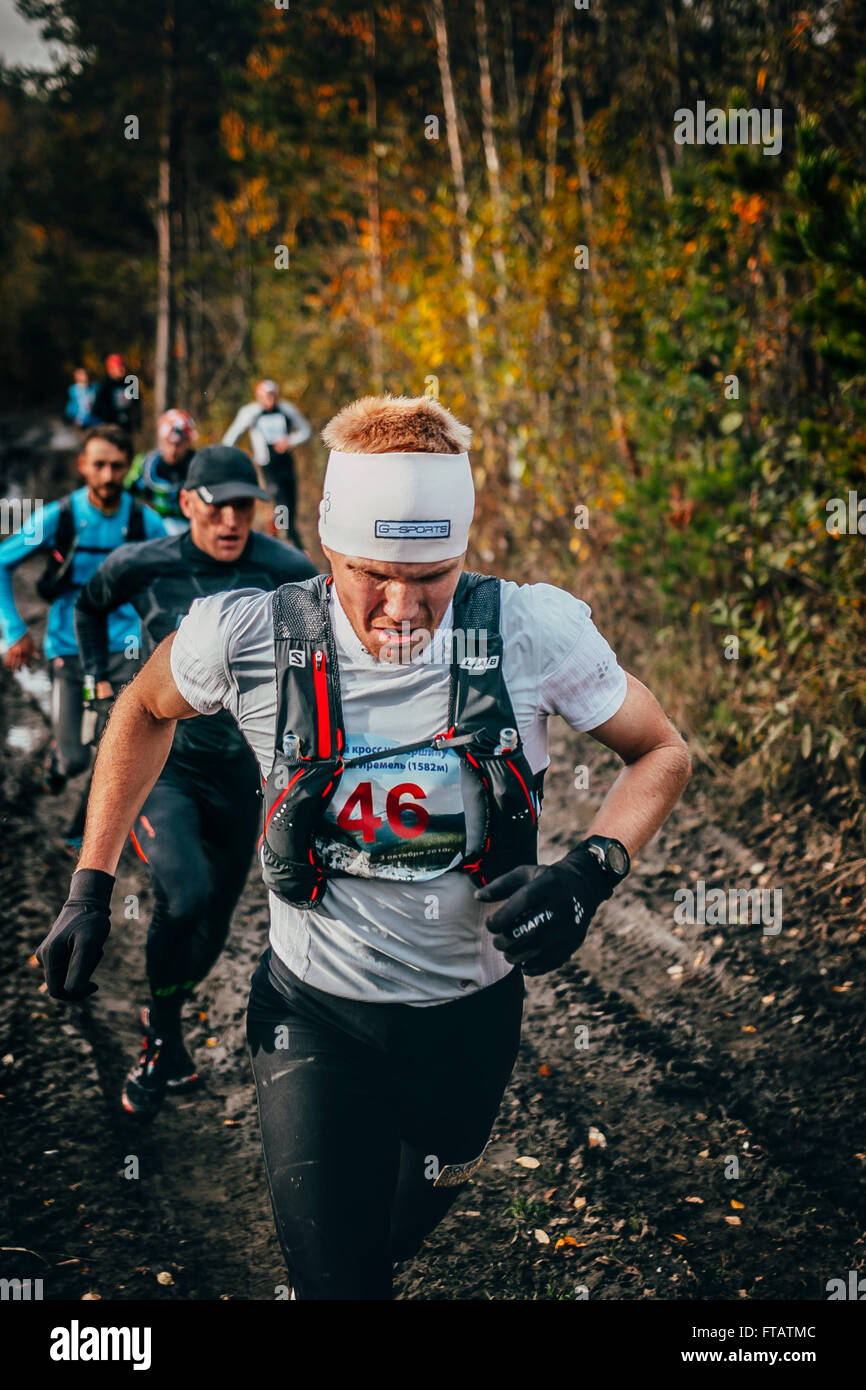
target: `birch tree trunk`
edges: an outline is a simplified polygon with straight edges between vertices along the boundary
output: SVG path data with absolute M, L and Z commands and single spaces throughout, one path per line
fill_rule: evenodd
M 369 232 L 369 252 L 372 304 L 373 310 L 370 329 L 370 369 L 374 392 L 380 394 L 384 389 L 381 317 L 383 302 L 383 290 L 380 213 L 377 143 L 377 94 L 375 68 L 376 47 L 375 12 L 372 8 L 368 13 L 366 37 L 367 59 L 365 78 L 368 134 L 368 162 L 367 197 Z
M 504 250 L 505 201 L 502 188 L 501 171 L 495 136 L 493 99 L 488 44 L 488 32 L 485 0 L 475 0 L 475 12 L 478 43 L 483 140 L 491 198 L 493 233 L 492 257 L 497 278 L 496 299 L 500 310 L 504 310 L 506 302 L 507 278 Z
M 555 7 L 551 63 L 551 78 L 545 123 L 544 216 L 544 230 L 542 240 L 542 262 L 549 265 L 553 251 L 553 232 L 552 205 L 556 190 L 556 160 L 563 75 L 563 43 L 564 9 L 563 0 L 559 0 Z M 540 314 L 538 337 L 538 360 L 544 368 L 552 359 L 552 320 L 546 302 Z M 538 393 L 536 407 L 541 430 L 545 433 L 551 428 L 551 404 L 550 391 L 543 387 Z
M 158 250 L 157 311 L 154 375 L 154 406 L 157 417 L 168 408 L 170 381 L 172 242 L 171 229 L 171 171 L 173 103 L 174 13 L 173 0 L 166 0 L 162 49 L 163 64 L 162 85 L 162 126 L 160 134 L 158 171 L 158 193 L 156 223 Z
M 588 271 L 594 300 L 603 375 L 605 379 L 611 425 L 622 460 L 636 477 L 639 471 L 638 463 L 627 431 L 619 397 L 618 376 L 615 363 L 613 336 L 610 327 L 609 311 L 598 267 L 599 250 L 595 237 L 595 226 L 583 111 L 575 71 L 569 75 L 568 87 L 572 110 L 581 210 L 586 243 L 589 249 Z M 570 53 L 575 56 L 573 40 Z
M 436 43 L 450 158 L 455 188 L 461 271 L 464 287 L 465 312 L 470 344 L 471 359 L 482 424 L 489 419 L 489 407 L 481 342 L 478 303 L 475 288 L 475 263 L 469 224 L 469 203 L 458 123 L 457 109 L 450 65 L 447 31 L 443 0 L 430 0 L 429 12 Z
M 522 169 L 522 153 L 520 133 L 520 111 L 517 90 L 513 49 L 511 11 L 508 5 L 501 6 L 503 34 L 503 49 L 507 105 L 513 152 L 513 157 L 516 161 L 518 169 Z

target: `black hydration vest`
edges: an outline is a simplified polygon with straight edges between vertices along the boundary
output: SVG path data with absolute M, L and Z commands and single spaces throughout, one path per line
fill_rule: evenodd
M 71 494 L 60 500 L 54 542 L 43 573 L 36 583 L 36 590 L 45 602 L 50 604 L 73 587 L 70 574 L 75 552 L 108 555 L 117 547 L 94 547 L 81 542 L 81 533 L 77 531 Z M 127 525 L 123 530 L 124 541 L 130 543 L 146 539 L 144 516 L 141 506 L 133 498 L 131 504 Z
M 325 869 L 314 845 L 326 809 L 336 792 L 344 767 L 344 738 L 337 653 L 330 622 L 328 589 L 333 577 L 320 575 L 308 581 L 282 585 L 273 595 L 277 709 L 274 762 L 264 786 L 263 831 L 259 844 L 263 880 L 269 889 L 293 907 L 307 909 L 320 905 L 334 870 Z M 508 691 L 502 675 L 502 640 L 500 630 L 500 581 L 494 577 L 464 571 L 454 594 L 454 639 L 467 634 L 466 642 L 453 641 L 448 727 L 434 739 L 426 738 L 411 747 L 453 748 L 481 783 L 485 813 L 480 853 L 459 865 L 479 887 L 520 864 L 537 864 L 537 829 L 544 774 L 534 775 L 523 752 Z M 394 749 L 349 760 L 354 763 L 380 761 L 409 749 Z M 482 655 L 467 654 L 463 649 L 483 632 Z

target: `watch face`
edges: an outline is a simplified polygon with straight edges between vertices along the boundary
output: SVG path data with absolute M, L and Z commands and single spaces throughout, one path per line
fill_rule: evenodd
M 621 846 L 615 843 L 609 843 L 607 850 L 607 859 L 612 870 L 619 875 L 625 875 L 628 871 L 628 865 L 626 853 Z

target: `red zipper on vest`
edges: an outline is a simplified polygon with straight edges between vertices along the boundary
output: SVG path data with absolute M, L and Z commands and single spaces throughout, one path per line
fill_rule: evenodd
M 314 687 L 317 710 L 317 725 L 318 753 L 321 758 L 331 757 L 331 732 L 326 671 L 326 662 L 325 651 L 315 651 L 313 665 Z
M 517 778 L 525 794 L 531 810 L 533 825 L 537 820 L 536 811 L 530 794 L 522 777 L 514 765 L 506 757 L 505 762 Z
M 303 775 L 304 769 L 300 769 L 292 778 L 286 787 L 273 804 L 267 816 L 264 829 L 264 835 L 266 835 L 272 817 L 287 795 L 289 791 L 299 777 Z

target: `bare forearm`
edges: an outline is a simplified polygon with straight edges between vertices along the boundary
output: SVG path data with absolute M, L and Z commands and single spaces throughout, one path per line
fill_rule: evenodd
M 652 838 L 681 797 L 690 776 L 690 757 L 684 744 L 678 743 L 653 749 L 623 768 L 604 800 L 587 833 L 615 838 L 622 842 L 632 858 Z
M 88 803 L 86 826 L 78 867 L 99 869 L 114 875 L 125 840 L 138 812 L 161 772 L 170 751 L 176 720 L 156 718 L 143 704 L 136 690 L 137 681 L 133 681 L 118 697 L 99 747 Z

